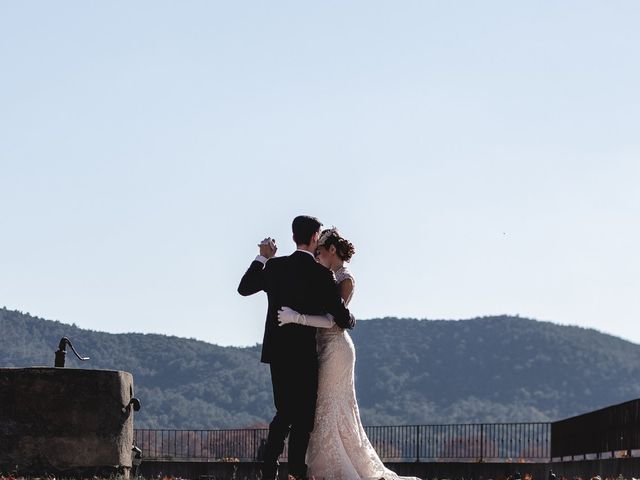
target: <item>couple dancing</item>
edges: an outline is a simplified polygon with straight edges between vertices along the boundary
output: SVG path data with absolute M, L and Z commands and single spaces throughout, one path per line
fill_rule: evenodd
M 264 480 L 274 480 L 277 476 L 278 457 L 283 453 L 285 438 L 289 435 L 288 463 L 290 476 L 297 480 L 313 476 L 318 480 L 346 480 L 399 478 L 396 474 L 385 467 L 369 441 L 361 423 L 354 387 L 355 348 L 346 330 L 354 327 L 356 321 L 347 308 L 355 287 L 354 277 L 344 265 L 354 253 L 354 246 L 341 236 L 335 228 L 321 231 L 322 224 L 314 217 L 298 216 L 293 221 L 292 228 L 297 250 L 288 257 L 275 257 L 277 247 L 270 237 L 259 244 L 260 255 L 253 261 L 241 280 L 238 291 L 244 297 L 264 290 L 268 295 L 268 306 L 261 361 L 270 365 L 276 415 L 270 423 L 262 470 Z

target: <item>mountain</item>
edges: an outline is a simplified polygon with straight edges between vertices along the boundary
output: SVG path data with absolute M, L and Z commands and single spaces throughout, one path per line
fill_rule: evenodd
M 592 330 L 517 317 L 497 316 L 454 321 L 385 318 L 360 321 L 351 333 L 357 351 L 356 386 L 363 422 L 370 425 L 477 422 L 543 421 L 563 418 L 640 396 L 640 345 Z M 273 413 L 268 367 L 259 362 L 260 347 L 222 347 L 195 340 L 163 335 L 134 333 L 112 334 L 88 330 L 4 308 L 0 310 L 0 332 L 4 341 L 0 353 L 0 367 L 51 366 L 59 339 L 67 335 L 82 354 L 92 357 L 89 362 L 81 363 L 69 353 L 66 367 L 118 369 L 133 373 L 136 392 L 144 407 L 136 416 L 137 428 L 190 428 L 197 429 L 262 425 L 269 421 Z

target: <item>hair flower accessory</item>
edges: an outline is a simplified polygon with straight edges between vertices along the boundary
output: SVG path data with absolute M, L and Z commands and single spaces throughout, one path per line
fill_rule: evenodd
M 318 241 L 318 245 L 320 246 L 324 245 L 329 238 L 334 235 L 338 237 L 340 236 L 338 231 L 336 227 L 335 226 L 330 229 L 327 229 L 322 232 L 320 236 Z

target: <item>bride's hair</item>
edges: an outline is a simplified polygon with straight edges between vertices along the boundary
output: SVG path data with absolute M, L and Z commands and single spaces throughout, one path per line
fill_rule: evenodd
M 352 243 L 340 235 L 336 227 L 323 230 L 319 238 L 318 246 L 322 246 L 328 249 L 331 245 L 335 246 L 338 257 L 344 261 L 349 262 L 352 257 L 355 253 L 355 249 Z

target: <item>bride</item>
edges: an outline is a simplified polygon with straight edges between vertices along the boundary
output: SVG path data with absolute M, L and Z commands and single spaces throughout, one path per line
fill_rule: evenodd
M 334 323 L 330 315 L 324 316 L 303 315 L 285 306 L 279 313 L 280 326 L 290 323 L 296 323 L 318 328 L 316 339 L 319 365 L 317 399 L 315 421 L 306 456 L 309 477 L 327 480 L 352 480 L 368 478 L 381 479 L 394 479 L 403 478 L 386 468 L 368 439 L 362 424 L 356 399 L 354 383 L 355 349 L 349 334 Z M 353 296 L 355 285 L 354 277 L 344 264 L 349 261 L 355 252 L 354 246 L 333 228 L 322 231 L 316 252 L 316 260 L 334 273 L 344 301 L 347 305 Z

